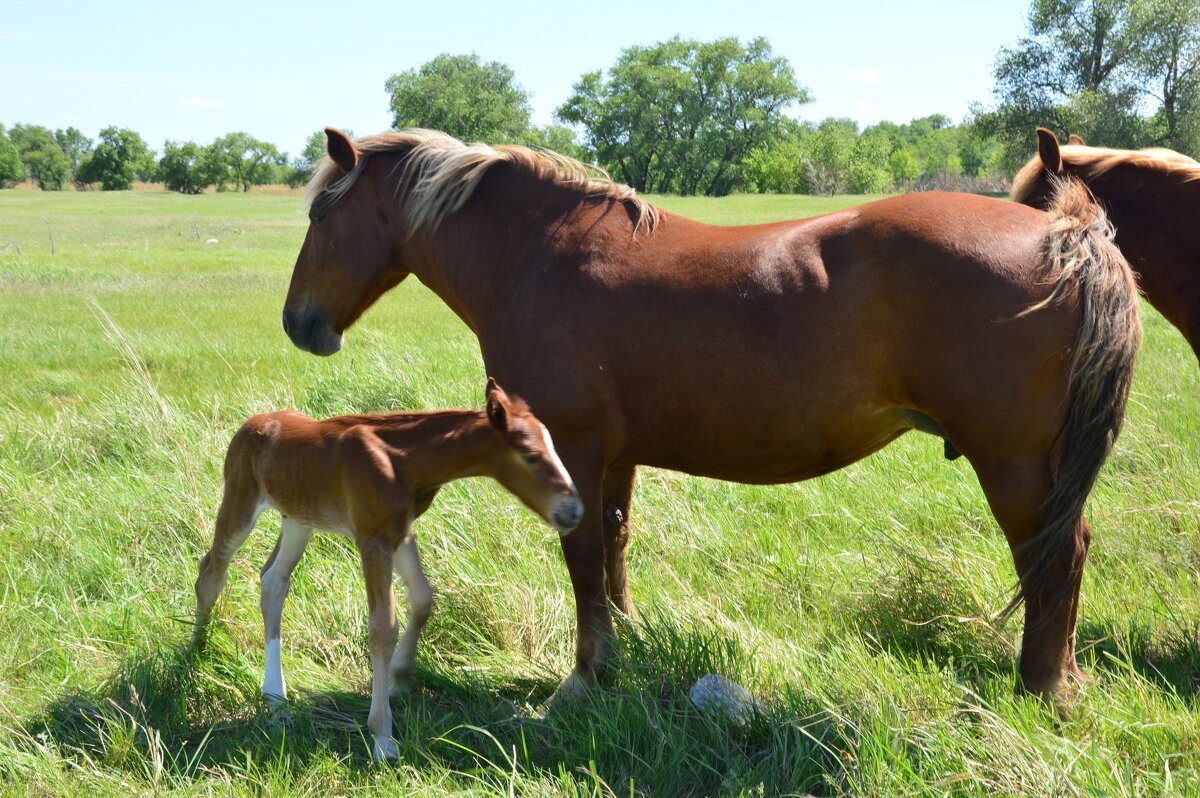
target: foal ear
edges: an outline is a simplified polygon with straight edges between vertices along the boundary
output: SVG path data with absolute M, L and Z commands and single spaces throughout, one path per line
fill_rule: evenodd
M 1061 154 L 1058 140 L 1054 133 L 1044 128 L 1037 128 L 1038 144 L 1038 152 L 1041 160 L 1046 170 L 1054 174 L 1060 174 L 1063 169 Z
M 494 378 L 489 377 L 486 390 L 486 411 L 489 421 L 495 429 L 502 433 L 508 433 L 509 400 L 507 395 Z
M 327 149 L 329 157 L 341 168 L 346 172 L 352 171 L 357 164 L 359 156 L 358 152 L 348 137 L 336 128 L 326 127 L 324 131 L 327 137 Z
M 1082 146 L 1086 146 L 1084 140 L 1079 136 L 1075 134 L 1070 134 L 1067 144 L 1069 145 Z

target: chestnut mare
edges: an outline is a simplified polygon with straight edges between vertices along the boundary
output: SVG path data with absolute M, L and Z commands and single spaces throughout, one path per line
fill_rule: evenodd
M 464 477 L 490 475 L 563 534 L 574 528 L 584 512 L 576 488 L 556 455 L 550 435 L 521 399 L 509 398 L 493 379 L 488 381 L 486 410 L 344 416 L 318 421 L 291 410 L 253 416 L 234 435 L 224 463 L 224 492 L 211 549 L 202 559 L 195 588 L 197 603 L 194 645 L 201 646 L 215 601 L 227 581 L 229 562 L 251 533 L 259 514 L 269 506 L 283 513 L 280 536 L 262 571 L 261 606 L 265 628 L 266 662 L 263 692 L 268 701 L 278 705 L 287 697 L 280 656 L 280 619 L 292 574 L 316 528 L 351 536 L 359 553 L 368 596 L 372 694 L 368 725 L 374 739 L 372 753 L 374 760 L 397 757 L 388 698 L 391 691 L 407 692 L 420 632 L 431 611 L 433 592 L 420 564 L 412 522 L 428 509 L 443 484 Z M 398 630 L 391 582 L 393 569 L 400 574 L 409 596 L 410 612 L 404 635 L 397 649 Z
M 1133 151 L 1084 146 L 1082 138 L 1071 136 L 1067 145 L 1061 147 L 1053 132 L 1038 128 L 1038 153 L 1014 178 L 1012 199 L 1034 207 L 1047 208 L 1051 195 L 1051 176 L 1069 175 L 1082 180 L 1105 209 L 1116 230 L 1116 242 L 1139 277 L 1139 284 L 1149 302 L 1182 333 L 1200 359 L 1200 227 L 1196 222 L 1196 211 L 1200 206 L 1200 162 L 1168 149 Z
M 478 337 L 486 369 L 527 398 L 550 429 L 585 503 L 583 522 L 561 541 L 577 604 L 576 667 L 559 692 L 573 690 L 602 674 L 613 629 L 609 605 L 631 615 L 625 557 L 636 465 L 643 464 L 747 483 L 783 483 L 819 476 L 864 458 L 913 428 L 943 436 L 949 453 L 968 457 L 1014 554 L 1026 619 L 1020 666 L 1023 688 L 1055 702 L 1077 670 L 1073 651 L 1078 588 L 1090 535 L 1081 508 L 1121 423 L 1140 332 L 1134 282 L 1104 217 L 1079 184 L 1063 183 L 1050 213 L 980 196 L 928 193 L 892 198 L 812 219 L 741 227 L 707 226 L 655 208 L 568 158 L 517 147 L 469 146 L 438 132 L 414 130 L 356 140 L 327 128 L 329 155 L 310 185 L 310 224 L 295 266 L 283 314 L 284 329 L 297 347 L 324 356 L 339 350 L 343 332 L 383 293 L 412 273 L 440 297 Z

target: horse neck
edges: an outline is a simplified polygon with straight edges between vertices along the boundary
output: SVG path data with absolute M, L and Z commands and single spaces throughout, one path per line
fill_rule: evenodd
M 413 236 L 409 258 L 413 275 L 437 294 L 479 337 L 489 325 L 501 329 L 512 313 L 533 299 L 526 290 L 528 271 L 536 270 L 538 280 L 569 280 L 575 270 L 554 267 L 557 261 L 571 260 L 578 266 L 583 235 L 594 237 L 610 226 L 623 226 L 627 238 L 632 225 L 623 207 L 606 214 L 613 201 L 582 198 L 576 190 L 543 182 L 505 167 L 497 167 L 487 174 L 464 206 L 444 219 L 436 229 Z
M 1181 330 L 1200 355 L 1200 230 L 1194 222 L 1195 209 L 1200 203 L 1200 181 L 1184 181 L 1177 175 L 1130 166 L 1120 166 L 1087 182 L 1095 195 L 1103 203 L 1116 230 L 1116 242 L 1139 276 L 1140 286 L 1148 301 Z
M 364 423 L 372 428 L 375 435 L 394 451 L 393 466 L 417 489 L 466 477 L 490 475 L 493 458 L 504 443 L 491 427 L 483 411 L 472 410 L 417 414 L 396 414 L 368 417 Z

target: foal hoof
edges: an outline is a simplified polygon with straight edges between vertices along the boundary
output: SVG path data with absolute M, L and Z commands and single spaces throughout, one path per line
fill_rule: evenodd
M 398 749 L 393 740 L 389 737 L 377 737 L 374 741 L 372 752 L 372 758 L 374 762 L 379 763 L 398 760 Z

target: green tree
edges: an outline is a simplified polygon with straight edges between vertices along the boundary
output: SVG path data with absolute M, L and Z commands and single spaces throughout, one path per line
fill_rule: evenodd
M 903 147 L 893 151 L 889 157 L 888 168 L 893 183 L 904 188 L 910 188 L 921 176 L 922 172 L 920 162 L 910 149 Z
M 811 136 L 806 139 L 804 150 L 808 190 L 813 194 L 828 195 L 846 193 L 849 188 L 853 158 L 853 148 L 858 135 L 857 123 L 853 119 L 829 117 L 821 122 Z
M 65 129 L 55 130 L 54 135 L 55 141 L 66 156 L 70 165 L 70 179 L 73 183 L 76 179 L 78 168 L 82 160 L 92 151 L 93 141 L 76 128 L 72 126 Z
M 813 132 L 814 126 L 810 123 L 801 124 L 789 121 L 788 129 L 773 139 L 752 149 L 743 163 L 743 170 L 750 187 L 760 193 L 808 193 L 809 189 L 806 170 L 805 141 Z
M 214 182 L 218 183 L 219 189 L 227 182 L 247 193 L 251 186 L 267 184 L 277 176 L 278 168 L 284 160 L 275 145 L 256 139 L 244 132 L 234 132 L 219 138 L 207 149 L 207 160 Z
M 384 84 L 391 97 L 390 105 L 394 128 L 423 127 L 441 130 L 468 142 L 511 143 L 520 141 L 530 127 L 529 95 L 516 81 L 512 68 L 497 61 L 483 63 L 477 54 L 455 55 L 443 53 L 420 67 L 393 75 Z
M 168 190 L 186 194 L 199 194 L 215 182 L 212 173 L 211 165 L 204 148 L 192 142 L 178 143 L 167 140 L 164 145 L 163 155 L 158 164 L 158 174 Z
M 999 136 L 1010 169 L 1025 161 L 1030 155 L 1033 129 L 1038 126 L 1050 126 L 1062 134 L 1071 131 L 1116 147 L 1136 147 L 1144 144 L 1145 131 L 1136 112 L 1139 102 L 1138 69 L 1144 62 L 1149 42 L 1142 5 L 1147 0 L 1032 0 L 1028 20 L 1029 35 L 1012 48 L 1002 48 L 996 60 L 994 93 L 999 106 L 991 111 L 975 108 L 975 124 L 987 135 Z
M 591 154 L 578 140 L 575 132 L 571 128 L 561 125 L 554 124 L 543 127 L 531 126 L 518 142 L 526 146 L 553 151 L 586 162 L 590 160 Z
M 99 135 L 99 142 L 91 154 L 80 165 L 77 172 L 77 181 L 89 184 L 98 183 L 103 190 L 129 190 L 137 177 L 151 174 L 154 166 L 153 153 L 139 134 L 132 130 L 111 126 L 103 129 Z
M 1141 90 L 1160 105 L 1153 119 L 1154 142 L 1193 155 L 1200 151 L 1200 0 L 1142 0 L 1137 9 L 1137 27 L 1146 38 L 1136 65 Z
M 810 99 L 785 58 L 773 56 L 768 40 L 759 37 L 744 45 L 732 36 L 707 43 L 677 37 L 646 47 L 632 47 L 623 51 L 605 79 L 601 71 L 584 74 L 574 87 L 574 94 L 555 112 L 559 120 L 584 127 L 586 143 L 607 170 L 639 190 L 693 194 L 724 194 L 744 185 L 743 163 L 752 151 L 777 137 L 784 124 L 784 108 Z
M 20 157 L 20 152 L 4 130 L 4 126 L 0 123 L 0 186 L 6 186 L 24 179 L 26 175 L 26 168 Z
M 27 176 L 43 190 L 61 190 L 70 177 L 70 161 L 59 146 L 50 130 L 41 126 L 17 124 L 10 130 L 9 137 L 18 150 Z

